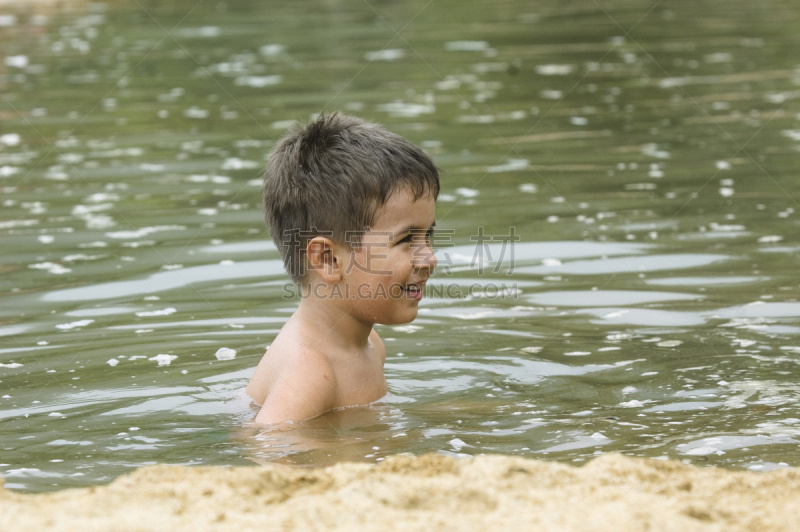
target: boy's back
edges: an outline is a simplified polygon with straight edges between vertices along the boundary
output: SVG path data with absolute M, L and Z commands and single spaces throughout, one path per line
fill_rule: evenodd
M 264 424 L 309 419 L 334 408 L 372 403 L 382 397 L 388 389 L 383 373 L 385 347 L 372 325 L 406 323 L 415 319 L 425 283 L 437 265 L 430 243 L 439 186 L 438 171 L 426 155 L 403 138 L 355 118 L 336 114 L 323 116 L 307 126 L 293 130 L 274 148 L 265 177 L 264 201 L 268 226 L 293 280 L 301 284 L 303 295 L 299 306 L 261 360 L 246 391 L 262 407 L 255 421 Z

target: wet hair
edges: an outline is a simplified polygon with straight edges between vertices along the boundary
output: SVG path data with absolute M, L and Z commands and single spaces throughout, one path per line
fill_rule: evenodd
M 280 251 L 287 273 L 298 283 L 304 279 L 306 267 L 306 245 L 315 236 L 326 236 L 351 250 L 358 249 L 364 230 L 372 226 L 379 210 L 394 191 L 401 187 L 408 187 L 415 201 L 429 192 L 435 199 L 439 193 L 439 170 L 427 154 L 404 138 L 388 131 L 378 124 L 367 122 L 355 117 L 338 113 L 322 114 L 310 123 L 295 126 L 279 141 L 271 152 L 264 177 L 263 200 L 266 222 L 273 240 Z

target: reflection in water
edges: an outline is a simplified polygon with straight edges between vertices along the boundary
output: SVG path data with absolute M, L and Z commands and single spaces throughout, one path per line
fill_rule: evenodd
M 336 410 L 307 421 L 270 428 L 252 426 L 243 428 L 232 436 L 242 447 L 246 458 L 260 464 L 273 463 L 302 466 L 327 466 L 343 461 L 367 461 L 382 460 L 384 456 L 401 452 L 411 443 L 408 434 L 402 431 L 402 412 L 381 404 L 363 407 L 354 407 Z

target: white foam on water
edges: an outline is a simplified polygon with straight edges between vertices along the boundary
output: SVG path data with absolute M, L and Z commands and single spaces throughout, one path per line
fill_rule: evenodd
M 10 67 L 22 69 L 26 68 L 29 64 L 29 60 L 27 56 L 23 55 L 15 55 L 13 56 L 7 56 L 5 59 L 5 65 Z
M 464 197 L 469 198 L 477 197 L 480 193 L 480 191 L 475 189 L 465 188 L 467 187 L 461 187 L 456 189 L 456 193 Z
M 475 52 L 488 51 L 490 48 L 489 43 L 485 41 L 468 41 L 452 41 L 446 42 L 444 46 L 446 51 L 471 51 Z
M 297 120 L 284 120 L 280 121 L 276 121 L 271 124 L 271 129 L 282 130 L 289 129 L 297 123 Z
M 667 159 L 671 156 L 669 152 L 665 150 L 659 148 L 658 144 L 652 143 L 648 143 L 641 146 L 640 151 L 643 155 L 645 155 L 661 159 Z M 635 163 L 631 163 L 628 168 L 635 169 L 639 166 Z
M 252 169 L 258 168 L 262 165 L 255 161 L 245 160 L 235 157 L 228 158 L 222 163 L 221 170 L 229 170 Z
M 163 366 L 170 365 L 172 361 L 179 357 L 175 355 L 163 354 L 159 354 L 154 357 L 147 358 L 148 360 L 157 362 L 159 366 Z
M 567 75 L 575 71 L 575 65 L 567 64 L 546 64 L 544 65 L 537 65 L 535 68 L 536 73 L 542 75 L 550 76 L 559 75 Z
M 383 49 L 385 50 L 372 51 L 365 53 L 364 58 L 368 61 L 393 61 L 401 59 L 405 57 L 405 51 L 402 49 Z
M 387 112 L 392 116 L 397 117 L 417 117 L 424 114 L 433 114 L 437 108 L 432 104 L 407 103 L 401 102 L 394 102 L 392 103 L 378 105 L 376 110 Z
M 168 308 L 150 311 L 140 311 L 135 313 L 136 316 L 143 317 L 168 316 L 178 311 L 173 307 L 168 307 Z
M 495 173 L 515 171 L 524 170 L 528 168 L 530 163 L 527 159 L 509 159 L 507 163 L 504 164 L 487 167 L 486 172 L 491 173 Z
M 16 133 L 7 133 L 0 136 L 0 144 L 11 147 L 19 145 L 21 141 L 21 136 Z
M 732 345 L 737 345 L 737 343 L 740 347 L 745 348 L 756 344 L 757 342 L 753 340 L 743 339 L 737 339 L 739 338 L 732 340 Z
M 73 165 L 81 163 L 85 158 L 83 154 L 77 153 L 64 153 L 57 156 L 57 161 L 64 164 Z
M 650 165 L 650 169 L 648 173 L 648 177 L 653 178 L 662 178 L 664 177 L 664 173 L 660 168 L 660 167 L 657 163 L 653 163 Z
M 108 255 L 88 255 L 80 253 L 81 254 L 73 254 L 64 256 L 61 260 L 65 262 L 90 261 L 102 259 L 108 257 Z
M 628 191 L 633 190 L 654 190 L 658 187 L 653 183 L 633 183 L 624 185 L 623 189 Z
M 645 404 L 653 401 L 651 401 L 630 400 L 632 401 L 623 402 L 619 403 L 619 406 L 626 408 L 639 408 L 645 406 Z
M 447 79 L 435 83 L 435 88 L 438 90 L 455 90 L 461 87 L 461 81 L 457 79 L 452 78 L 452 76 L 448 76 Z
M 23 366 L 23 364 L 17 363 L 0 363 L 0 367 L 2 367 L 11 369 L 15 369 Z M 2 396 L 5 398 L 11 397 L 9 396 Z
M 471 445 L 467 444 L 460 439 L 458 438 L 454 438 L 448 441 L 448 443 L 453 447 L 455 451 L 460 451 L 462 448 L 467 447 L 474 447 Z
M 84 197 L 84 201 L 90 203 L 98 203 L 118 201 L 120 200 L 120 196 L 114 193 L 101 193 L 93 193 L 85 198 Z
M 492 62 L 484 62 L 473 64 L 470 69 L 477 74 L 483 75 L 490 73 L 506 73 L 509 69 L 509 65 L 505 62 L 494 61 Z M 449 80 L 445 81 L 455 81 L 460 83 L 461 80 L 455 79 L 451 76 L 448 76 Z M 457 86 L 453 88 L 458 88 Z
M 281 83 L 283 79 L 281 75 L 271 75 L 269 76 L 242 76 L 236 77 L 234 83 L 238 86 L 246 86 L 254 88 L 261 88 L 269 86 L 273 86 Z
M 3 165 L 5 166 L 0 166 L 0 177 L 9 177 L 19 173 L 21 168 L 7 165 Z
M 209 111 L 205 109 L 201 109 L 195 106 L 191 107 L 183 111 L 183 115 L 188 118 L 199 119 L 206 119 L 209 115 Z
M 425 140 L 420 143 L 422 148 L 429 149 L 436 149 L 442 147 L 442 142 L 438 140 Z
M 396 331 L 401 332 L 412 333 L 423 329 L 423 327 L 416 325 L 402 325 L 400 326 L 395 326 L 391 328 Z
M 107 361 L 107 364 L 112 367 L 114 367 L 118 365 L 119 364 L 119 360 L 112 358 Z
M 563 93 L 561 90 L 549 89 L 544 90 L 540 91 L 540 97 L 544 99 L 550 99 L 557 100 L 563 98 Z
M 183 231 L 187 229 L 187 227 L 182 225 L 168 225 L 166 226 L 158 226 L 146 227 L 133 231 L 123 231 L 109 232 L 105 233 L 105 236 L 116 239 L 133 239 L 140 238 L 153 233 L 163 231 Z
M 9 477 L 29 477 L 40 478 L 57 477 L 61 477 L 62 475 L 58 473 L 48 472 L 44 472 L 37 468 L 20 468 L 7 470 L 2 475 Z
M 177 36 L 187 38 L 214 38 L 219 37 L 222 33 L 221 28 L 217 26 L 202 26 L 204 27 L 190 28 L 185 28 L 173 31 Z
M 720 450 L 715 447 L 711 446 L 704 446 L 691 449 L 680 454 L 698 456 L 704 456 L 712 454 L 722 455 L 726 453 Z
M 705 63 L 727 63 L 733 61 L 733 55 L 729 52 L 716 52 L 714 53 L 708 54 L 704 57 Z
M 462 115 L 457 118 L 459 123 L 485 124 L 494 123 L 495 121 L 495 115 Z
M 67 323 L 63 324 L 59 324 L 55 326 L 57 329 L 64 330 L 69 330 L 74 328 L 83 327 L 89 325 L 95 321 L 91 319 L 81 320 Z
M 286 47 L 281 44 L 270 44 L 259 47 L 259 52 L 262 56 L 269 57 L 274 57 L 282 54 L 286 51 Z
M 667 340 L 656 343 L 657 346 L 662 347 L 675 347 L 681 345 L 683 342 L 679 340 Z
M 784 130 L 781 132 L 783 136 L 785 136 L 795 141 L 800 141 L 800 129 L 796 130 Z
M 215 356 L 218 360 L 231 360 L 235 358 L 237 351 L 233 349 L 225 347 L 221 347 L 216 351 Z

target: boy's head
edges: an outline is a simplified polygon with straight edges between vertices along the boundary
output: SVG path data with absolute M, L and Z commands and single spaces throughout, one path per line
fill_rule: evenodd
M 439 191 L 438 169 L 424 152 L 399 135 L 393 134 L 377 124 L 367 122 L 355 117 L 334 113 L 321 116 L 309 124 L 294 127 L 277 144 L 271 154 L 264 178 L 263 198 L 266 222 L 272 237 L 281 253 L 286 270 L 295 282 L 302 282 L 306 269 L 306 245 L 314 237 L 325 236 L 352 249 L 358 249 L 361 235 L 365 229 L 371 227 L 378 212 L 393 192 L 401 188 L 408 188 L 415 200 L 427 194 L 437 198 Z

